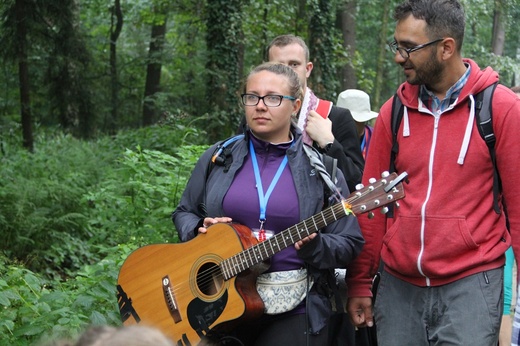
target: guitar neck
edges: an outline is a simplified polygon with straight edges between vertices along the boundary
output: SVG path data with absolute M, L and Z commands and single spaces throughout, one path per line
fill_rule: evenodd
M 275 235 L 270 238 L 255 245 L 225 260 L 221 264 L 222 271 L 226 281 L 241 272 L 257 264 L 266 260 L 286 248 L 333 222 L 349 214 L 343 203 L 338 203 L 325 209 L 319 213 Z
M 233 277 L 257 264 L 266 260 L 282 250 L 294 244 L 304 238 L 335 221 L 351 213 L 360 214 L 382 207 L 404 197 L 404 190 L 401 182 L 406 178 L 407 174 L 403 173 L 399 176 L 394 172 L 377 181 L 365 187 L 363 187 L 338 203 L 323 210 L 319 213 L 283 231 L 264 241 L 254 245 L 243 251 L 229 258 L 222 261 L 220 265 L 225 281 Z

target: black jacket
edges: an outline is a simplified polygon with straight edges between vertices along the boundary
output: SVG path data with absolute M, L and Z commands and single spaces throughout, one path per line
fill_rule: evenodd
M 335 138 L 334 142 L 329 150 L 327 150 L 326 154 L 338 160 L 338 168 L 340 168 L 346 179 L 348 187 L 351 192 L 355 190 L 355 186 L 361 182 L 364 166 L 364 161 L 360 147 L 359 136 L 358 138 L 355 122 L 349 109 L 333 106 L 328 116 L 332 123 L 332 132 Z M 315 142 L 314 147 L 319 148 Z

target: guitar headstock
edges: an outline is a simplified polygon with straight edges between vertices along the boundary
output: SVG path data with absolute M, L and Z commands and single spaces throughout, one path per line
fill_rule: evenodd
M 398 176 L 396 172 L 392 173 L 384 172 L 381 179 L 377 180 L 373 178 L 369 180 L 370 183 L 367 187 L 360 184 L 357 187 L 357 191 L 354 192 L 343 202 L 348 204 L 348 208 L 355 214 L 365 213 L 375 209 L 383 207 L 382 213 L 386 213 L 388 209 L 387 205 L 395 202 L 405 197 L 403 182 L 407 178 L 407 173 L 405 172 Z

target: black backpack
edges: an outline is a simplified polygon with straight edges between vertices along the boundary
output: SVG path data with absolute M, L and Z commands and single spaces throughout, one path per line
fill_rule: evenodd
M 494 210 L 499 215 L 501 211 L 498 201 L 502 186 L 498 170 L 496 164 L 496 157 L 495 148 L 496 138 L 493 130 L 492 119 L 492 99 L 497 83 L 494 83 L 475 95 L 475 119 L 480 135 L 487 144 L 494 169 L 493 189 L 494 201 Z M 400 147 L 397 142 L 397 134 L 403 116 L 404 108 L 402 103 L 396 92 L 394 96 L 392 104 L 392 114 L 391 121 L 393 142 L 391 152 L 389 171 L 395 172 L 395 159 Z M 391 208 L 387 215 L 393 217 L 393 211 Z

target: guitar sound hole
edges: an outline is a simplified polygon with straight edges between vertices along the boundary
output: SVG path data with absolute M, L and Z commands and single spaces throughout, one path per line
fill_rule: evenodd
M 197 285 L 200 291 L 204 294 L 209 296 L 217 294 L 221 289 L 223 285 L 223 277 L 218 266 L 214 263 L 204 263 L 199 269 L 197 276 Z

